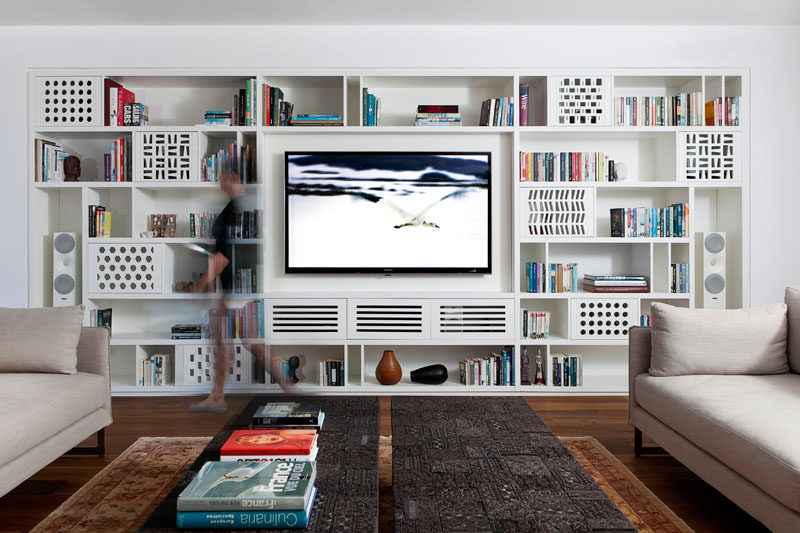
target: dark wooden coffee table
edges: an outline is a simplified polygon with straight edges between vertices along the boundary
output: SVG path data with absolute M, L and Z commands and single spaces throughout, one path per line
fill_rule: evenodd
M 480 398 L 468 397 L 393 397 L 392 402 L 393 483 L 395 533 L 450 532 L 627 532 L 637 531 L 586 471 L 521 397 Z
M 141 528 L 140 532 L 187 531 L 176 529 L 176 504 L 178 495 L 190 482 L 206 461 L 219 459 L 219 450 L 233 431 L 248 426 L 252 415 L 259 406 L 272 401 L 301 401 L 317 403 L 325 413 L 325 420 L 318 440 L 319 450 L 317 460 L 317 492 L 308 528 L 304 531 L 330 533 L 344 531 L 356 533 L 375 533 L 378 528 L 378 460 L 379 438 L 379 403 L 376 397 L 308 397 L 271 395 L 255 397 L 242 411 L 232 417 L 221 431 L 217 433 L 177 484 L 157 507 Z

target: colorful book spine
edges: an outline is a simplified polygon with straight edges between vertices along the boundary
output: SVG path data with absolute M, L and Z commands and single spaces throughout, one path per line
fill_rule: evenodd
M 233 529 L 237 528 L 254 529 L 279 529 L 283 528 L 302 529 L 307 527 L 311 509 L 316 492 L 314 487 L 306 509 L 288 510 L 234 511 L 177 511 L 177 527 L 181 529 Z

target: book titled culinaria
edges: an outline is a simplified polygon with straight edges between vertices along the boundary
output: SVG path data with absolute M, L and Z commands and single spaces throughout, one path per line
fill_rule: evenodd
M 228 529 L 235 528 L 258 529 L 276 529 L 281 528 L 302 529 L 307 528 L 316 491 L 314 487 L 305 509 L 293 510 L 247 511 L 211 511 L 177 512 L 177 527 L 183 529 L 197 528 L 212 529 Z

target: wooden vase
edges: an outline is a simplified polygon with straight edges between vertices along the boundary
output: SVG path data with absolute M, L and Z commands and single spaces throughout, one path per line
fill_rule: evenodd
M 377 381 L 383 385 L 393 385 L 400 381 L 402 377 L 402 369 L 392 350 L 385 350 L 381 359 L 376 368 L 375 374 Z

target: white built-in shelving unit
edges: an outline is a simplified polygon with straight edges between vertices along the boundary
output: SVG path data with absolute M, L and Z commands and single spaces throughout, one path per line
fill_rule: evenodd
M 102 159 L 113 139 L 138 132 L 189 132 L 198 136 L 194 167 L 198 170 L 201 158 L 229 142 L 254 146 L 258 182 L 249 186 L 256 208 L 265 210 L 263 238 L 234 242 L 242 261 L 260 264 L 259 294 L 243 295 L 240 301 L 265 300 L 267 341 L 279 356 L 302 356 L 300 392 L 339 394 L 623 394 L 627 392 L 627 337 L 583 338 L 576 330 L 577 310 L 583 301 L 626 302 L 636 323 L 655 301 L 693 308 L 702 264 L 696 252 L 696 232 L 723 231 L 727 234 L 727 307 L 736 308 L 749 304 L 749 126 L 749 69 L 537 69 L 206 69 L 38 69 L 29 71 L 29 167 L 29 305 L 52 306 L 52 233 L 65 230 L 80 234 L 78 300 L 90 309 L 113 308 L 111 354 L 113 394 L 194 394 L 209 390 L 209 383 L 185 384 L 190 352 L 206 349 L 211 341 L 170 341 L 172 324 L 198 322 L 203 311 L 214 305 L 215 295 L 172 293 L 173 283 L 205 270 L 205 258 L 182 245 L 212 243 L 208 239 L 188 238 L 188 213 L 220 210 L 226 199 L 213 182 L 137 182 L 102 182 Z M 488 274 L 413 275 L 285 274 L 284 269 L 284 151 L 491 151 L 492 273 Z M 150 107 L 150 127 L 107 127 L 100 124 L 55 126 L 41 123 L 41 79 L 77 77 L 116 79 Z M 615 127 L 610 116 L 617 96 L 664 96 L 699 90 L 703 102 L 719 96 L 740 96 L 740 127 Z M 346 121 L 344 127 L 199 126 L 207 109 L 229 109 L 233 94 L 252 78 L 258 79 L 258 109 L 264 84 L 280 87 L 296 113 L 341 113 Z M 523 183 L 519 181 L 519 151 L 601 151 L 628 167 L 628 179 L 619 182 Z M 159 248 L 161 270 L 160 291 L 151 293 L 100 293 L 92 291 L 93 245 L 152 246 Z M 524 232 L 525 196 L 534 189 L 584 187 L 589 205 L 590 233 L 583 237 L 537 238 Z M 579 263 L 579 274 L 647 274 L 652 292 L 646 294 L 528 293 L 525 263 Z M 664 207 L 675 202 L 689 202 L 691 234 L 685 238 L 610 238 L 609 209 L 620 207 Z M 692 133 L 736 133 L 737 170 L 733 180 L 686 180 L 684 138 Z M 557 81 L 564 77 L 603 79 L 604 121 L 595 125 L 559 125 Z M 458 384 L 458 361 L 513 346 L 517 384 L 509 387 L 469 387 Z M 35 182 L 34 139 L 54 140 L 82 159 L 81 183 Z M 478 127 L 481 100 L 513 95 L 518 104 L 520 82 L 530 84 L 530 126 L 520 127 L 517 104 L 512 127 Z M 396 333 L 371 333 L 358 326 L 358 307 L 376 303 L 384 305 L 391 321 L 391 305 L 413 306 L 418 312 L 411 321 L 397 321 Z M 177 384 L 161 387 L 136 386 L 136 362 L 155 353 L 172 354 Z M 583 354 L 583 387 L 553 387 L 550 383 L 550 356 L 554 352 Z M 426 128 L 413 126 L 417 104 L 458 104 L 464 121 L 461 128 Z M 491 333 L 478 334 L 447 330 L 437 320 L 442 306 L 475 306 Z M 230 341 L 242 356 L 229 390 L 244 392 L 278 390 L 276 385 L 257 383 L 244 342 Z M 551 336 L 540 341 L 520 338 L 520 308 L 551 312 Z M 87 207 L 92 204 L 106 205 L 113 214 L 111 239 L 87 239 Z M 546 386 L 519 385 L 519 353 L 526 347 L 533 372 L 535 355 L 540 349 L 546 364 Z M 404 371 L 403 381 L 391 387 L 378 384 L 373 374 L 384 349 L 393 349 Z M 141 239 L 150 213 L 177 213 L 177 238 Z M 319 359 L 345 359 L 345 387 L 316 386 Z M 451 376 L 443 386 L 411 384 L 409 370 L 433 363 L 445 363 Z M 292 307 L 325 320 L 325 332 L 306 332 L 302 323 L 287 329 L 275 316 Z M 693 273 L 690 293 L 668 293 L 668 270 L 671 262 L 690 263 Z M 361 127 L 362 87 L 382 98 L 381 126 Z

